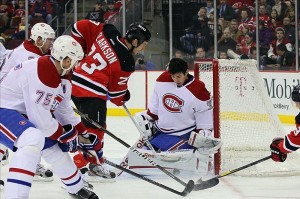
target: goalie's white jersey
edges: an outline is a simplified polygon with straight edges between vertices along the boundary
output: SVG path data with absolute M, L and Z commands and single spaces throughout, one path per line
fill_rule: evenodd
M 213 129 L 213 114 L 211 98 L 209 93 L 205 87 L 204 83 L 196 79 L 191 75 L 189 75 L 190 82 L 181 87 L 177 87 L 176 83 L 173 81 L 169 72 L 167 70 L 157 78 L 154 90 L 149 103 L 149 107 L 147 112 L 152 118 L 156 120 L 155 125 L 161 132 L 179 136 L 197 129 Z
M 12 68 L 0 81 L 0 108 L 3 108 L 15 110 L 22 114 L 26 115 L 33 124 L 44 133 L 45 137 L 51 137 L 56 140 L 62 133 L 62 125 L 69 124 L 76 125 L 80 123 L 81 121 L 80 117 L 75 116 L 73 109 L 70 105 L 71 91 L 71 81 L 65 77 L 61 77 L 58 73 L 53 60 L 50 56 L 44 56 L 39 58 L 26 61 Z M 52 118 L 52 113 L 54 114 L 56 119 Z
M 22 44 L 13 50 L 8 53 L 7 53 L 4 64 L 3 65 L 0 71 L 0 78 L 6 74 L 10 69 L 23 62 L 32 59 L 37 58 L 43 55 L 40 49 L 36 46 L 29 40 L 25 40 Z

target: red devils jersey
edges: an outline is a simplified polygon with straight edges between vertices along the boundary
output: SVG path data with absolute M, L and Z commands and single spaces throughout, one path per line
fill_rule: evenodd
M 284 141 L 283 143 L 279 145 L 281 151 L 287 153 L 291 153 L 289 152 L 295 151 L 300 148 L 300 113 L 295 117 L 296 129 L 292 131 L 288 134 L 285 136 Z
M 127 84 L 129 77 L 134 71 L 134 59 L 124 42 L 119 31 L 112 24 L 105 24 L 88 20 L 80 20 L 74 24 L 72 31 L 72 36 L 81 44 L 86 55 L 84 59 L 80 63 L 79 67 L 76 68 L 72 76 L 72 82 L 73 86 L 72 93 L 75 97 L 94 97 L 107 100 L 107 94 L 113 103 L 118 103 L 122 101 L 127 90 Z

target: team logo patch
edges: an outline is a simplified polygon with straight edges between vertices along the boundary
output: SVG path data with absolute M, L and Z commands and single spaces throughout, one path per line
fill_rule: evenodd
M 174 113 L 178 113 L 182 112 L 181 108 L 184 104 L 184 101 L 180 98 L 177 96 L 173 94 L 168 94 L 168 93 L 164 95 L 162 101 L 164 108 L 168 110 L 170 112 Z
M 19 125 L 25 126 L 24 125 L 28 123 L 24 120 L 20 120 L 22 121 L 19 121 Z

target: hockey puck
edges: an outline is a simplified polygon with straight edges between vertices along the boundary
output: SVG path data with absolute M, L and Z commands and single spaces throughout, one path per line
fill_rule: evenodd
M 180 174 L 180 170 L 178 169 L 173 169 L 173 174 L 175 175 L 179 175 Z
M 52 177 L 53 176 L 53 172 L 51 170 L 47 170 L 45 173 L 45 176 L 48 177 Z

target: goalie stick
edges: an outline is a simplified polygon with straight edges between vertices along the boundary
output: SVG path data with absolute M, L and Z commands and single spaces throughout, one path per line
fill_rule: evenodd
M 152 165 L 156 167 L 167 175 L 186 187 L 186 188 L 192 184 L 194 185 L 194 184 L 193 180 L 189 180 L 189 181 L 190 182 L 186 183 L 159 165 L 139 151 L 135 148 L 131 146 L 127 143 L 121 139 L 119 138 L 109 131 L 96 122 L 91 119 L 86 115 L 80 112 L 80 111 L 73 107 L 74 112 L 81 116 L 84 119 L 96 127 L 100 129 L 113 138 L 119 142 L 123 145 L 128 148 L 139 156 L 146 160 Z M 125 169 L 122 167 L 121 167 L 122 169 L 119 170 Z
M 164 189 L 179 195 L 182 196 L 186 196 L 193 190 L 194 186 L 194 181 L 190 180 L 187 184 L 185 188 L 182 192 L 180 192 L 176 190 L 162 184 L 148 178 L 123 167 L 110 161 L 106 159 L 104 159 L 104 162 L 109 165 L 116 168 L 121 170 L 134 176 L 150 183 L 160 187 Z M 81 150 L 86 153 L 92 156 L 96 157 L 96 154 L 92 154 L 96 152 L 92 151 L 87 151 L 80 148 L 80 150 Z
M 145 141 L 146 144 L 153 153 L 154 155 L 158 157 L 158 154 L 157 153 L 150 142 L 149 141 L 140 127 L 132 116 L 127 107 L 124 103 L 123 105 L 123 109 L 124 108 L 127 114 L 130 118 L 133 123 L 138 130 L 141 136 L 144 136 L 142 137 L 146 140 Z
M 219 182 L 219 178 L 221 178 L 225 176 L 229 175 L 244 169 L 260 163 L 267 160 L 271 158 L 271 154 L 270 156 L 268 156 L 253 162 L 243 166 L 235 169 L 216 176 L 215 177 L 210 179 L 206 181 L 198 180 L 196 185 L 195 185 L 193 190 L 197 191 L 200 190 L 207 189 L 216 186 Z
M 140 149 L 144 146 L 145 140 L 143 136 L 142 136 L 131 146 L 139 149 Z M 129 154 L 131 151 L 129 150 L 128 152 L 122 160 L 120 164 L 119 165 L 124 168 L 128 168 L 129 166 L 128 160 Z M 120 176 L 123 172 L 121 169 L 120 172 L 117 173 L 117 176 Z

